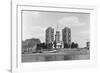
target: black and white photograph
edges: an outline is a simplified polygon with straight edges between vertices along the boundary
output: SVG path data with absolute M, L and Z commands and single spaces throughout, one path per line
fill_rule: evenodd
M 73 5 L 68 4 L 64 4 L 58 3 L 60 4 L 54 3 L 34 3 L 34 1 L 32 0 L 24 0 L 26 1 L 20 0 L 13 0 L 12 4 L 11 5 L 11 49 L 11 67 L 12 71 L 10 72 L 14 73 L 35 72 L 39 72 L 46 71 L 46 73 L 49 72 L 53 71 L 55 73 L 54 70 L 59 72 L 61 70 L 62 73 L 64 70 L 71 69 L 71 71 L 76 72 L 72 69 L 78 69 L 79 72 L 84 72 L 82 71 L 84 70 L 80 71 L 79 70 L 84 68 L 88 69 L 88 67 L 93 67 L 96 65 L 97 55 L 97 43 L 96 38 L 97 40 L 97 33 L 96 28 L 97 30 L 96 20 L 97 14 L 96 7 L 91 5 L 81 5 L 75 4 L 77 5 L 71 4 Z
M 31 62 L 40 62 L 57 61 L 65 61 L 82 60 L 89 60 L 90 58 L 90 38 L 90 15 L 89 13 L 75 12 L 71 12 L 55 11 L 51 11 L 33 10 L 22 10 L 21 13 L 21 23 L 22 29 L 21 52 L 21 61 L 22 63 Z

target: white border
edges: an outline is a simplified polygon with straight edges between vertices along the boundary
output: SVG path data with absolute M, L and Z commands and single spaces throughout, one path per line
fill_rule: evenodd
M 11 7 L 12 15 L 12 23 L 11 21 L 12 25 L 12 51 L 11 49 L 12 53 L 12 63 L 11 68 L 13 73 L 15 73 L 27 71 L 36 71 L 51 70 L 62 69 L 77 68 L 81 68 L 92 67 L 96 65 L 96 8 L 92 6 L 87 6 L 71 5 L 63 5 L 57 4 L 59 5 L 51 4 L 37 4 L 30 2 L 32 3 L 28 2 L 18 2 L 20 3 L 16 2 L 19 0 L 14 0 L 16 1 L 12 2 L 12 9 Z M 90 13 L 90 25 L 91 23 L 90 29 L 91 37 L 90 35 L 91 44 L 90 49 L 91 47 L 90 54 L 90 60 L 81 60 L 69 61 L 47 62 L 41 62 L 35 63 L 37 62 L 31 63 L 21 63 L 21 10 L 37 10 L 54 11 L 69 12 L 79 12 Z

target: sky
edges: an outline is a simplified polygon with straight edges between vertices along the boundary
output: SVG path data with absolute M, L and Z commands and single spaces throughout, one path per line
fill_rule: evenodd
M 45 42 L 45 30 L 49 27 L 55 28 L 54 29 L 55 32 L 56 30 L 60 31 L 61 38 L 60 39 L 61 41 L 62 37 L 62 30 L 64 27 L 68 27 L 71 28 L 71 41 L 74 42 L 78 43 L 79 45 L 79 47 L 84 47 L 86 46 L 86 42 L 89 41 L 89 33 L 90 27 L 89 29 L 90 21 L 90 14 L 86 13 L 78 13 L 72 12 L 74 13 L 70 12 L 51 12 L 47 11 L 49 12 L 45 11 L 23 11 L 22 14 L 22 29 L 23 27 L 22 33 L 23 31 L 22 36 L 23 34 L 22 39 L 24 40 L 32 38 L 38 38 L 42 41 L 40 42 Z M 57 27 L 58 25 L 58 29 Z

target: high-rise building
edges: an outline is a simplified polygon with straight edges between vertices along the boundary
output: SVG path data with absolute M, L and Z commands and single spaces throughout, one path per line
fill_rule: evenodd
M 66 26 L 63 30 L 62 28 L 62 39 L 63 43 L 67 43 L 69 46 L 71 43 L 71 29 L 67 27 Z
M 51 27 L 50 27 L 46 29 L 46 43 L 52 43 L 54 40 L 54 29 Z
M 60 31 L 56 31 L 55 37 L 55 41 L 56 43 L 60 42 Z
M 56 45 L 55 44 L 56 48 L 63 48 L 63 44 L 61 40 L 60 42 L 60 31 L 56 31 L 55 37 L 55 41 Z

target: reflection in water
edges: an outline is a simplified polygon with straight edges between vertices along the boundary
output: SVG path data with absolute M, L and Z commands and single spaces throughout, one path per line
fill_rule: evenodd
M 70 60 L 71 59 L 70 56 L 66 55 L 64 56 L 64 60 Z
M 35 62 L 48 61 L 59 61 L 63 60 L 61 61 L 66 60 L 82 60 L 89 59 L 90 58 L 89 54 L 81 55 L 66 55 L 62 54 L 58 55 L 60 54 L 54 55 L 40 55 L 26 54 L 27 55 L 23 54 L 22 57 L 22 62 Z
M 45 61 L 52 61 L 53 59 L 53 57 L 51 56 L 45 56 Z

